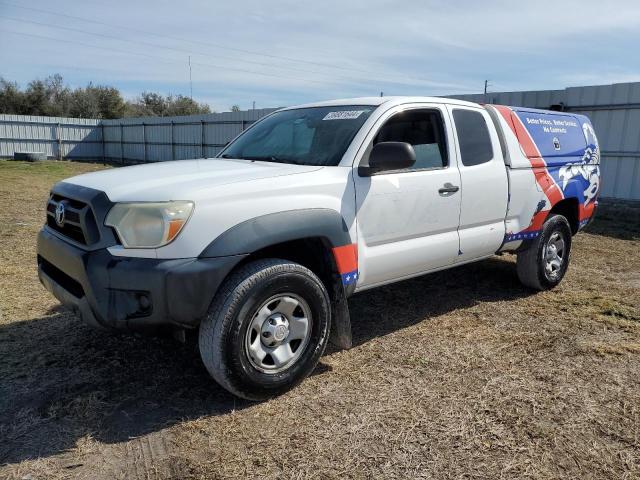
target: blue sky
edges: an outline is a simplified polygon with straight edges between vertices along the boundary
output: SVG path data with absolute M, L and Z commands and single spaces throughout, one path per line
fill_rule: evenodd
M 32 79 L 59 72 L 71 86 L 83 86 L 90 82 L 117 86 L 128 99 L 144 91 L 189 95 L 188 58 L 191 54 L 194 99 L 210 104 L 218 112 L 237 104 L 244 108 L 274 107 L 324 99 L 372 95 L 438 95 L 481 92 L 485 78 L 490 80 L 492 91 L 564 88 L 570 86 L 640 81 L 640 3 L 636 1 L 505 1 L 365 0 L 349 1 L 255 0 L 217 1 L 197 0 L 165 1 L 77 0 L 0 0 L 0 76 L 24 85 Z

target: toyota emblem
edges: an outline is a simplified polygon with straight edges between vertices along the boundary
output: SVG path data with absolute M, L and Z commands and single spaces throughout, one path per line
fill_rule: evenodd
M 61 227 L 64 225 L 65 219 L 65 207 L 64 203 L 61 202 L 57 204 L 55 211 L 55 220 L 57 225 Z

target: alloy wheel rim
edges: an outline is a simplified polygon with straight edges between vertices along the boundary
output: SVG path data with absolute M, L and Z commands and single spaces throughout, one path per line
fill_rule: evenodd
M 566 253 L 566 244 L 564 236 L 560 231 L 553 232 L 545 246 L 543 256 L 545 268 L 545 272 L 549 278 L 554 279 L 558 277 L 565 261 Z
M 279 373 L 293 366 L 303 353 L 310 339 L 312 322 L 311 310 L 307 302 L 298 295 L 291 293 L 283 293 L 271 297 L 257 308 L 252 318 L 245 337 L 245 350 L 246 356 L 253 367 L 264 373 L 271 374 Z

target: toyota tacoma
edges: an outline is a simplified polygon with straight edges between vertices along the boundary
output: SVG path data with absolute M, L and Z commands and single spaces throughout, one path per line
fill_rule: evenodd
M 504 252 L 517 254 L 517 274 L 524 286 L 544 291 L 558 285 L 568 268 L 573 237 L 593 218 L 600 186 L 600 154 L 597 138 L 588 117 L 572 113 L 472 103 L 450 99 L 423 97 L 378 97 L 330 101 L 281 109 L 261 119 L 228 144 L 215 158 L 173 161 L 111 169 L 69 178 L 53 186 L 47 205 L 46 223 L 39 234 L 37 259 L 40 281 L 62 303 L 73 307 L 88 324 L 112 330 L 140 330 L 162 327 L 182 332 L 197 329 L 202 360 L 212 377 L 224 388 L 245 399 L 262 400 L 286 391 L 311 373 L 330 340 L 342 349 L 351 347 L 351 328 L 347 297 L 368 289 L 476 261 Z

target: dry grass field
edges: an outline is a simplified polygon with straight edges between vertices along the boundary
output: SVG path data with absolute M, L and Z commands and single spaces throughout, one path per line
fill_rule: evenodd
M 35 236 L 43 221 L 48 188 L 58 179 L 105 166 L 70 162 L 28 164 L 0 161 L 0 477 L 22 479 L 53 478 L 427 478 L 640 479 L 640 215 L 629 207 L 622 216 L 603 210 L 594 225 L 575 239 L 571 266 L 564 282 L 552 292 L 534 293 L 518 285 L 513 257 L 505 256 L 356 295 L 350 301 L 356 346 L 349 351 L 328 351 L 314 374 L 292 392 L 261 404 L 236 400 L 210 380 L 192 343 L 181 344 L 171 339 L 100 333 L 91 330 L 56 302 L 36 280 Z

